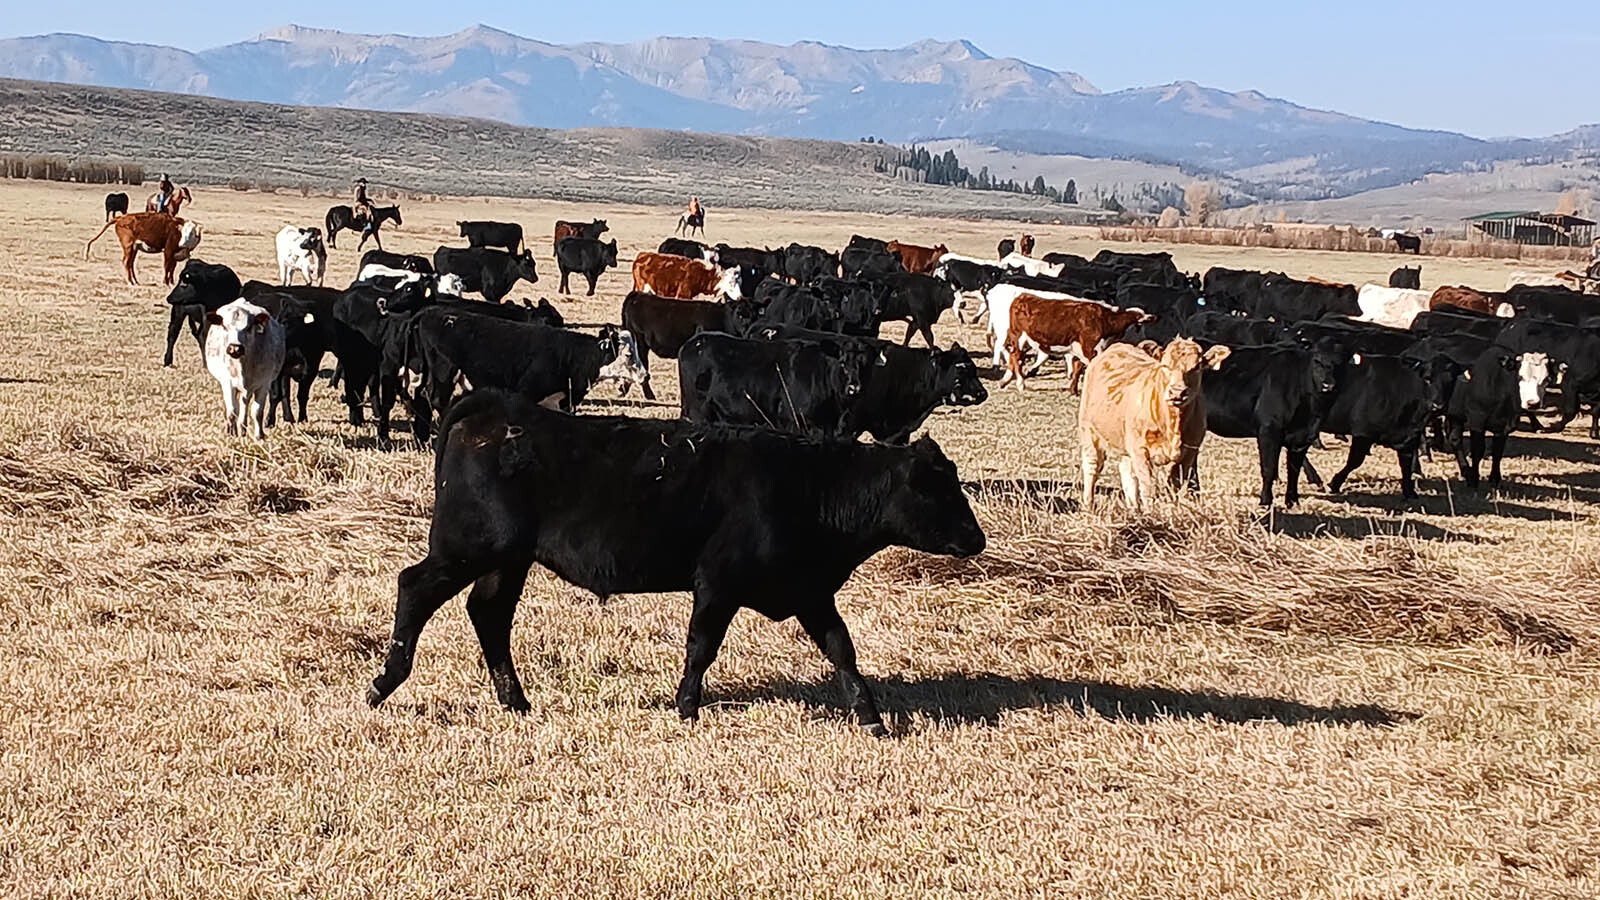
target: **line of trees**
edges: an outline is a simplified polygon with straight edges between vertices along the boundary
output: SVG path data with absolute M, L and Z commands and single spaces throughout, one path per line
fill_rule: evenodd
M 35 156 L 8 155 L 0 157 L 0 174 L 7 178 L 43 180 L 100 184 L 142 184 L 145 179 L 145 167 L 141 164 L 68 159 L 57 156 Z
M 975 175 L 961 162 L 952 148 L 937 156 L 924 147 L 914 145 L 907 149 L 898 149 L 893 157 L 880 156 L 875 163 L 875 171 L 922 183 L 961 187 L 974 190 L 999 191 L 1047 197 L 1054 202 L 1075 204 L 1079 202 L 1077 184 L 1070 178 L 1065 186 L 1059 188 L 1048 184 L 1042 175 L 1030 180 L 1001 179 L 991 174 L 986 166 Z M 870 136 L 861 139 L 861 143 L 884 144 L 882 140 Z
M 880 154 L 875 163 L 875 171 L 916 182 L 1045 197 L 1054 202 L 1075 205 L 1085 205 L 1113 213 L 1130 215 L 1162 213 L 1166 218 L 1181 216 L 1196 224 L 1207 224 L 1228 206 L 1229 193 L 1212 180 L 1198 180 L 1186 186 L 1170 182 L 1140 182 L 1126 188 L 1120 183 L 1107 187 L 1097 184 L 1082 193 L 1073 178 L 1060 187 L 1050 185 L 1042 175 L 1023 181 L 995 176 L 985 165 L 975 175 L 961 163 L 953 149 L 936 154 L 921 146 L 913 145 Z M 887 147 L 882 139 L 867 136 L 860 142 Z

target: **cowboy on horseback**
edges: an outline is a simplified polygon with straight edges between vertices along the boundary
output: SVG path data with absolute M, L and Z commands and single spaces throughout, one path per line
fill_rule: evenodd
M 365 223 L 369 226 L 373 219 L 373 212 L 374 208 L 367 194 L 367 180 L 362 176 L 354 181 L 352 210 L 356 219 Z
M 175 195 L 175 188 L 167 174 L 163 173 L 159 182 L 155 202 L 157 212 L 169 213 L 169 204 Z
M 704 210 L 697 196 L 692 196 L 684 213 L 680 215 L 680 220 L 675 233 L 687 235 L 695 229 L 699 229 L 703 235 L 704 227 Z

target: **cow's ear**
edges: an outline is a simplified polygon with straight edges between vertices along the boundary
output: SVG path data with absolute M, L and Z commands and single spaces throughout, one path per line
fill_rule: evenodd
M 1214 370 L 1219 369 L 1221 365 L 1231 354 L 1231 348 L 1218 344 L 1203 352 L 1202 358 L 1206 367 Z
M 206 320 L 210 325 L 223 325 L 223 318 L 216 312 L 207 313 Z

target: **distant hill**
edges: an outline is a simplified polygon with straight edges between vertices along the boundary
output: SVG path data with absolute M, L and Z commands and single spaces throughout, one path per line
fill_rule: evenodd
M 912 183 L 874 171 L 896 148 L 868 144 L 614 128 L 556 130 L 519 127 L 482 119 L 240 102 L 185 95 L 0 79 L 0 116 L 11 126 L 0 131 L 0 153 L 38 154 L 144 163 L 150 173 L 167 171 L 180 181 L 247 184 L 345 194 L 357 173 L 372 179 L 379 196 L 390 193 L 528 196 L 584 201 L 677 205 L 695 192 L 712 208 L 744 207 L 941 215 L 1035 221 L 1074 220 L 1075 209 L 1040 198 Z
M 628 44 L 551 44 L 480 26 L 440 38 L 360 35 L 287 26 L 250 40 L 199 52 L 60 34 L 0 41 L 0 77 L 185 93 L 270 103 L 464 115 L 544 128 L 631 127 L 850 141 L 869 135 L 897 143 L 968 137 L 1010 151 L 1137 159 L 1229 174 L 1310 159 L 1249 189 L 1253 195 L 1301 200 L 1337 196 L 1525 155 L 1557 155 L 1595 142 L 1596 127 L 1541 141 L 1494 142 L 1446 132 L 1416 130 L 1303 107 L 1251 91 L 1229 93 L 1186 82 L 1103 94 L 1083 76 L 987 55 L 967 41 L 924 41 L 894 50 L 859 50 L 804 41 L 790 46 L 700 38 L 661 38 Z

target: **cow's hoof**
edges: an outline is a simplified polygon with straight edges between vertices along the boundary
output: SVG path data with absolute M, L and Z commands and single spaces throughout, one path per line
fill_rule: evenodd
M 369 689 L 366 694 L 366 701 L 370 708 L 377 708 L 386 700 L 388 693 L 382 690 L 374 683 Z
M 859 727 L 863 733 L 875 738 L 884 739 L 890 737 L 890 732 L 884 723 L 880 721 L 872 723 L 862 723 Z

